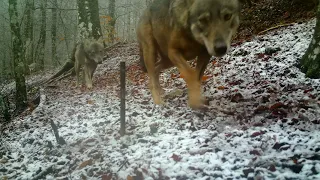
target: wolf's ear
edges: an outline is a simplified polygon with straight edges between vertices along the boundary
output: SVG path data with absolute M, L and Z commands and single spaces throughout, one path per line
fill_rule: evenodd
M 103 36 L 100 36 L 98 40 L 97 41 L 102 44 L 104 43 L 104 39 Z
M 91 42 L 89 39 L 84 39 L 83 44 L 84 42 L 85 47 L 89 46 Z
M 175 0 L 171 2 L 169 10 L 170 13 L 172 18 L 175 18 L 178 22 L 178 23 L 184 27 L 187 27 L 188 25 L 189 12 L 191 7 L 195 0 Z

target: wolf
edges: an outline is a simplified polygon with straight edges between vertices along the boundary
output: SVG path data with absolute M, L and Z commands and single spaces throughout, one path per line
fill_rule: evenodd
M 239 19 L 241 3 L 237 0 L 154 0 L 141 16 L 137 26 L 137 38 L 140 50 L 140 60 L 149 77 L 149 87 L 155 104 L 164 104 L 160 96 L 163 92 L 160 86 L 159 79 L 160 71 L 176 66 L 186 82 L 188 89 L 188 104 L 193 109 L 200 109 L 204 107 L 204 99 L 201 95 L 201 80 L 207 65 L 212 56 L 221 57 L 227 53 L 230 47 L 232 37 L 237 31 L 240 21 Z M 197 58 L 195 69 L 191 68 L 187 61 Z M 157 60 L 158 54 L 161 57 Z
M 83 69 L 83 73 L 82 75 L 86 85 L 90 90 L 93 86 L 93 75 L 97 67 L 97 65 L 102 63 L 104 57 L 104 53 L 103 38 L 101 37 L 97 40 L 85 39 L 85 40 L 79 43 L 76 47 L 74 51 L 74 64 L 75 72 L 77 80 L 77 86 L 79 86 L 80 76 L 80 71 L 82 67 Z
M 85 80 L 86 85 L 88 88 L 92 88 L 92 79 L 94 72 L 99 64 L 101 64 L 104 59 L 108 58 L 108 55 L 104 56 L 104 52 L 103 39 L 101 36 L 98 40 L 92 39 L 85 39 L 79 42 L 75 43 L 74 47 L 71 54 L 71 58 L 64 64 L 60 70 L 48 79 L 40 83 L 43 84 L 41 85 L 50 83 L 58 79 L 59 80 L 72 75 L 72 76 L 76 75 L 77 81 L 77 86 L 79 86 L 80 76 L 81 69 L 83 69 L 83 80 Z

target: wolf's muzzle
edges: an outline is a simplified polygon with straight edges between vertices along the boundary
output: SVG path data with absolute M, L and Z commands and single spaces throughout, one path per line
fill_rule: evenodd
M 220 40 L 217 40 L 214 45 L 214 49 L 216 56 L 220 57 L 226 54 L 228 47 L 227 49 L 227 45 L 224 41 Z

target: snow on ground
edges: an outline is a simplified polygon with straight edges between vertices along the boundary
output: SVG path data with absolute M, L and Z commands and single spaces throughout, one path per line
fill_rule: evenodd
M 224 58 L 212 60 L 206 71 L 206 80 L 203 84 L 204 93 L 209 101 L 209 108 L 205 111 L 193 111 L 188 108 L 185 84 L 178 74 L 175 68 L 165 71 L 161 76 L 162 85 L 166 91 L 166 107 L 159 107 L 154 105 L 146 85 L 146 77 L 137 68 L 138 57 L 136 43 L 119 49 L 119 56 L 110 58 L 99 67 L 95 79 L 93 92 L 74 87 L 74 79 L 64 80 L 58 84 L 58 88 L 45 88 L 40 105 L 31 115 L 15 120 L 4 134 L 0 155 L 0 177 L 10 179 L 33 179 L 46 170 L 54 170 L 43 179 L 190 179 L 320 179 L 320 81 L 306 78 L 295 65 L 306 49 L 312 36 L 315 19 L 307 23 L 290 26 L 233 46 L 229 54 Z M 119 134 L 119 60 L 127 61 L 127 101 L 126 105 L 127 135 L 122 138 Z M 66 141 L 66 145 L 57 145 L 50 123 L 52 119 L 59 128 L 60 136 Z

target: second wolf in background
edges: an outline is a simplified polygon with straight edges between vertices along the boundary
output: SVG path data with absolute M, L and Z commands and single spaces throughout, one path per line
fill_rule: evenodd
M 102 37 L 97 40 L 94 40 L 86 39 L 79 43 L 76 47 L 74 53 L 74 59 L 73 59 L 75 63 L 74 65 L 77 81 L 77 86 L 79 85 L 80 77 L 80 71 L 82 67 L 83 69 L 83 73 L 82 75 L 84 80 L 87 87 L 87 88 L 91 89 L 93 86 L 93 75 L 97 67 L 97 65 L 102 63 L 104 56 L 104 52 L 103 39 Z

